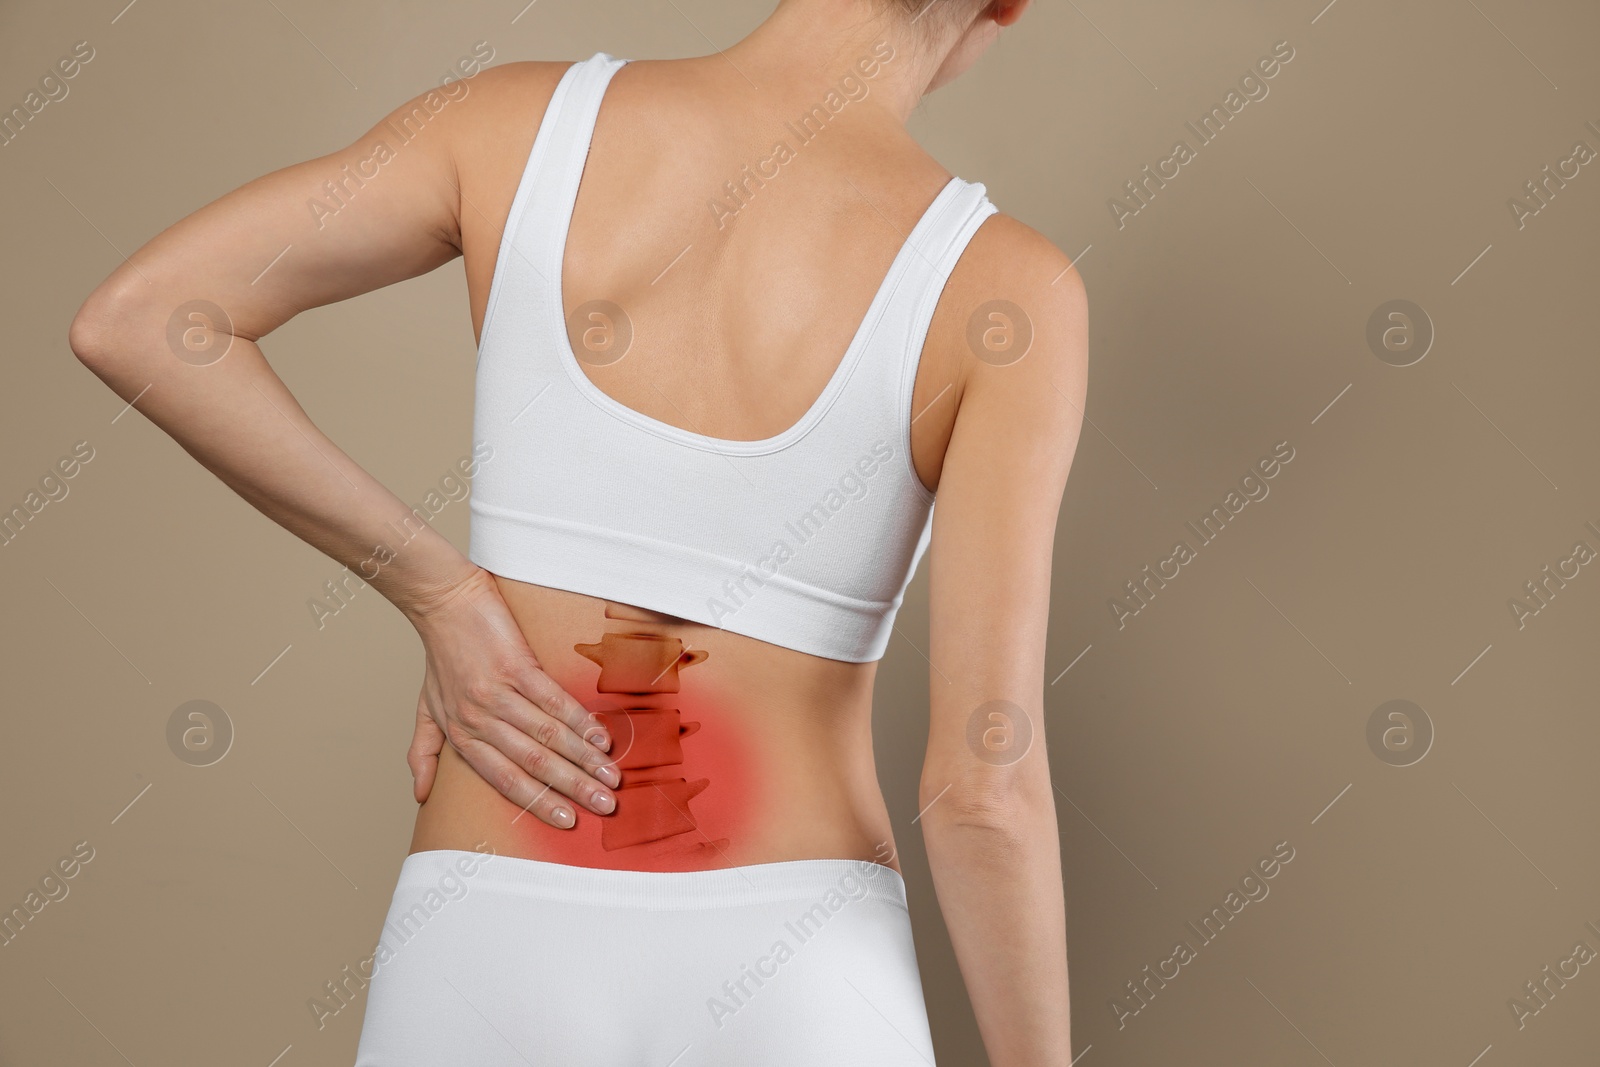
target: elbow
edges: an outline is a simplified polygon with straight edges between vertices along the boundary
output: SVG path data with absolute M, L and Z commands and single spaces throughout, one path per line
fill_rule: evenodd
M 114 353 L 115 322 L 120 317 L 110 299 L 97 290 L 80 308 L 70 323 L 67 336 L 68 346 L 80 363 L 99 374 L 109 365 Z
M 128 338 L 136 327 L 149 322 L 148 302 L 143 291 L 149 286 L 135 279 L 129 282 L 127 273 L 119 270 L 93 291 L 78 310 L 69 326 L 67 338 L 69 348 L 80 362 L 103 378 L 126 349 L 118 340 Z
M 944 829 L 964 831 L 976 829 L 1009 836 L 1026 836 L 1039 818 L 1055 819 L 1053 791 L 1043 753 L 1011 765 L 956 766 L 931 764 L 925 767 L 919 788 L 919 801 L 926 833 Z
M 78 361 L 93 370 L 105 361 L 108 344 L 108 333 L 101 313 L 86 303 L 72 319 L 67 336 L 68 346 Z

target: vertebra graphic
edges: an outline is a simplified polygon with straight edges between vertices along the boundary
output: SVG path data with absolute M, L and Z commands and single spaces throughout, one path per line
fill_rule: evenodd
M 617 807 L 601 824 L 601 847 L 608 851 L 659 841 L 685 834 L 697 834 L 683 843 L 692 849 L 721 848 L 727 841 L 707 842 L 690 808 L 690 801 L 711 785 L 708 778 L 689 780 L 673 770 L 684 763 L 683 742 L 699 730 L 700 722 L 682 722 L 679 708 L 644 703 L 653 694 L 677 694 L 680 690 L 680 672 L 703 662 L 710 655 L 705 650 L 686 650 L 680 638 L 645 633 L 607 632 L 598 643 L 573 645 L 575 650 L 601 667 L 595 691 L 634 698 L 638 706 L 596 711 L 612 738 L 611 756 L 629 779 L 616 789 Z

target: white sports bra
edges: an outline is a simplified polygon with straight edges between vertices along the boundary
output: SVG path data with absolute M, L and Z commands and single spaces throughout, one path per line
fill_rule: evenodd
M 953 177 L 934 199 L 899 251 L 836 371 L 808 411 L 786 431 L 761 440 L 720 440 L 655 420 L 610 398 L 586 376 L 569 344 L 560 287 L 566 237 L 601 100 L 613 74 L 626 62 L 602 52 L 567 69 L 548 104 L 514 199 L 499 250 L 479 346 L 474 417 L 475 450 L 485 454 L 471 496 L 470 559 L 485 570 L 512 579 L 648 608 L 821 657 L 860 663 L 882 658 L 905 590 L 930 537 L 934 496 L 917 479 L 910 452 L 912 388 L 927 329 L 947 277 L 979 224 L 995 211 L 982 185 Z

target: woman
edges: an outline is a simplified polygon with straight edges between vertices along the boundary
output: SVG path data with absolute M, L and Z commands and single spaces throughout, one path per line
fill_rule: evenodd
M 754 33 L 717 55 L 678 61 L 513 62 L 405 104 L 348 149 L 258 178 L 160 233 L 90 296 L 71 327 L 72 348 L 91 369 L 266 515 L 365 577 L 416 625 L 427 659 L 411 755 L 420 815 L 374 961 L 358 1064 L 908 1064 L 934 1061 L 889 815 L 876 783 L 869 728 L 873 678 L 909 575 L 931 541 L 930 730 L 918 807 L 936 888 L 991 1062 L 998 1067 L 1070 1063 L 1062 881 L 1042 719 L 1044 642 L 1055 517 L 1077 439 L 1086 375 L 1084 290 L 1067 257 L 1036 232 L 996 212 L 980 185 L 953 178 L 910 139 L 904 123 L 923 95 L 963 72 L 1023 10 L 1027 0 L 784 0 Z M 479 348 L 470 554 L 464 556 L 318 431 L 265 362 L 257 340 L 299 312 L 427 272 L 462 254 Z

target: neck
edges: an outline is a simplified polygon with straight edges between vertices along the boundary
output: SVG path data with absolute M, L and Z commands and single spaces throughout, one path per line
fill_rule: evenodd
M 771 16 L 745 38 L 723 51 L 723 56 L 765 96 L 786 101 L 799 97 L 820 97 L 849 77 L 872 85 L 865 98 L 851 104 L 853 110 L 874 112 L 903 127 L 930 87 L 963 30 L 917 23 L 893 10 L 879 14 L 874 4 L 860 0 L 783 0 Z M 863 61 L 876 64 L 876 73 L 868 80 L 856 65 Z

